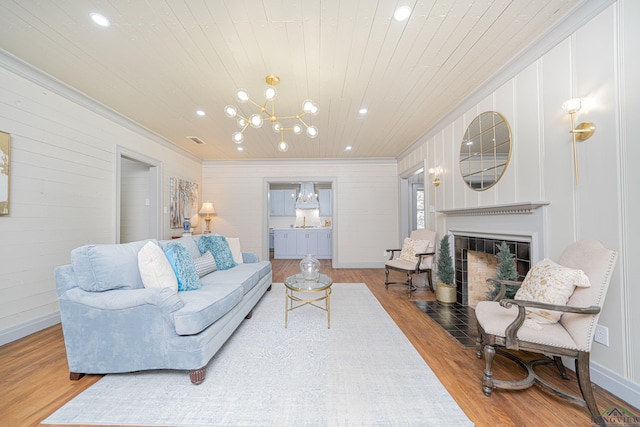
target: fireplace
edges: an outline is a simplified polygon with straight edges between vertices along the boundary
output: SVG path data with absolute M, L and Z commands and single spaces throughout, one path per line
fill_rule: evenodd
M 531 265 L 530 241 L 524 240 L 519 241 L 513 240 L 497 239 L 493 237 L 482 237 L 454 234 L 455 265 L 457 292 L 457 301 L 464 305 L 475 306 L 487 293 L 486 279 L 493 276 L 496 272 L 498 247 L 502 242 L 506 242 L 511 252 L 516 257 L 516 266 L 519 276 L 519 280 L 523 280 Z
M 524 202 L 511 204 L 493 206 L 444 210 L 440 212 L 446 215 L 446 221 L 448 232 L 452 237 L 457 290 L 457 302 L 464 305 L 475 305 L 486 291 L 482 286 L 485 279 L 495 271 L 497 247 L 505 240 L 516 259 L 516 265 L 520 280 L 524 278 L 530 267 L 544 258 L 546 239 L 546 213 L 543 207 L 548 205 L 548 202 Z M 469 258 L 470 252 L 474 263 L 470 269 Z M 472 286 L 469 290 L 470 279 L 469 274 L 471 270 Z

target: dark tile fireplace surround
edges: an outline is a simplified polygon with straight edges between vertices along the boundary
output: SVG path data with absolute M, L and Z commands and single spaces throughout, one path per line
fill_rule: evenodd
M 459 235 L 454 235 L 455 265 L 457 292 L 457 302 L 463 305 L 468 305 L 468 251 L 473 251 L 496 255 L 498 252 L 498 247 L 502 242 L 506 242 L 511 252 L 515 256 L 517 269 L 519 276 L 519 280 L 523 280 L 530 268 L 531 262 L 530 243 L 510 240 Z
M 519 280 L 523 279 L 531 266 L 543 258 L 546 232 L 545 208 L 550 202 L 521 202 L 510 204 L 473 208 L 454 209 L 439 211 L 447 216 L 447 227 L 450 234 L 453 247 L 457 289 L 457 302 L 453 304 L 442 304 L 436 301 L 415 301 L 417 306 L 466 347 L 474 346 L 477 329 L 473 307 L 468 306 L 468 251 L 475 251 L 494 255 L 498 253 L 497 247 L 504 241 L 508 243 L 511 253 L 515 256 Z

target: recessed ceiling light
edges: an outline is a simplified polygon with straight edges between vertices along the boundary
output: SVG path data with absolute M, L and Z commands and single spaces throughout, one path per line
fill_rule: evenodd
M 202 110 L 196 110 L 196 114 L 199 116 L 201 116 L 201 117 L 206 115 L 206 112 Z
M 244 150 L 242 146 L 238 146 L 237 149 L 239 151 L 243 151 Z
M 91 13 L 90 16 L 93 21 L 98 25 L 104 27 L 108 27 L 110 26 L 110 22 L 108 18 L 107 19 L 104 15 L 97 13 Z
M 409 6 L 402 6 L 398 8 L 397 8 L 393 15 L 395 20 L 398 21 L 404 21 L 410 17 L 412 11 Z
M 367 113 L 368 112 L 367 108 L 362 108 L 359 110 L 359 114 L 363 115 Z
M 353 149 L 352 148 L 351 146 L 347 146 L 345 149 L 345 151 L 349 151 Z

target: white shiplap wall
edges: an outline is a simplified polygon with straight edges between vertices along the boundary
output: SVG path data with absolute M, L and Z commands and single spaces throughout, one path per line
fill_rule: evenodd
M 201 168 L 198 160 L 173 148 L 159 138 L 132 125 L 120 116 L 109 111 L 15 59 L 0 54 L 0 129 L 11 134 L 11 215 L 0 217 L 0 344 L 57 322 L 58 308 L 54 277 L 54 267 L 68 263 L 71 249 L 88 243 L 112 243 L 116 237 L 115 169 L 117 145 L 142 153 L 163 163 L 162 191 L 164 207 L 169 205 L 169 176 L 179 176 L 201 182 Z M 166 214 L 162 226 L 163 234 L 168 237 L 171 233 Z
M 398 170 L 402 174 L 426 159 L 430 167 L 443 166 L 445 173 L 430 202 L 436 210 L 490 205 L 522 201 L 551 201 L 547 211 L 548 230 L 546 256 L 556 260 L 569 243 L 582 238 L 596 238 L 608 247 L 619 251 L 620 255 L 599 323 L 609 328 L 610 347 L 595 342 L 592 349 L 593 380 L 612 386 L 614 392 L 637 406 L 640 401 L 640 314 L 635 307 L 640 303 L 640 267 L 634 261 L 640 233 L 635 220 L 640 212 L 640 200 L 635 194 L 634 186 L 640 181 L 638 144 L 631 138 L 634 121 L 640 114 L 640 87 L 635 76 L 640 75 L 640 32 L 637 22 L 640 17 L 640 3 L 626 0 L 615 3 L 519 72 L 513 78 L 475 102 L 463 113 L 431 132 L 398 160 Z M 476 115 L 487 110 L 495 110 L 504 115 L 511 126 L 513 141 L 511 161 L 503 179 L 489 190 L 478 192 L 468 189 L 460 177 L 457 162 L 463 132 Z M 580 182 L 577 186 L 574 180 L 569 116 L 560 109 L 563 101 L 578 96 L 587 104 L 577 115 L 576 122 L 591 121 L 598 127 L 595 136 L 578 146 Z M 435 213 L 430 219 L 442 233 L 446 228 L 446 216 Z
M 333 215 L 334 267 L 383 267 L 385 258 L 382 254 L 384 249 L 398 246 L 398 176 L 395 160 L 356 160 L 348 161 L 326 160 L 275 160 L 270 161 L 234 162 L 205 162 L 203 168 L 203 198 L 210 200 L 215 204 L 217 215 L 212 222 L 212 231 L 232 237 L 240 237 L 242 248 L 261 254 L 263 260 L 267 254 L 268 243 L 267 236 L 267 182 L 316 181 L 333 182 Z

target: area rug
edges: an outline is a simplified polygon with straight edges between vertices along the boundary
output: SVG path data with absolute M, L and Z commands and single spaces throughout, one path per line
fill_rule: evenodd
M 327 313 L 308 304 L 292 311 L 285 330 L 285 293 L 283 284 L 277 282 L 258 304 L 251 319 L 246 319 L 208 365 L 205 383 L 198 386 L 191 385 L 187 371 L 155 371 L 107 375 L 46 419 L 43 424 L 126 425 L 147 426 L 468 426 L 473 425 L 408 340 L 364 284 L 333 284 L 331 298 L 331 328 L 327 329 Z

